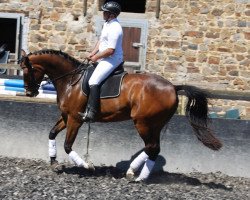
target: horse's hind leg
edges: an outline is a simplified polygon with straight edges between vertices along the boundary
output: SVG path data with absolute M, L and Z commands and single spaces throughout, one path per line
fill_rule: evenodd
M 49 136 L 49 155 L 51 163 L 51 167 L 52 166 L 56 167 L 58 163 L 56 160 L 57 152 L 56 145 L 56 141 L 55 139 L 59 132 L 60 132 L 67 127 L 66 126 L 66 125 L 62 117 L 62 115 L 57 122 L 51 130 Z
M 137 181 L 141 181 L 146 180 L 149 176 L 155 164 L 155 161 L 160 151 L 160 142 L 159 140 L 161 128 L 156 128 L 158 127 L 152 128 L 148 127 L 145 123 L 136 122 L 135 125 L 139 133 L 145 144 L 145 147 L 142 153 L 137 156 L 132 162 L 126 174 L 127 178 L 131 179 L 132 178 L 134 177 L 134 173 L 144 164 L 139 176 L 136 180 Z

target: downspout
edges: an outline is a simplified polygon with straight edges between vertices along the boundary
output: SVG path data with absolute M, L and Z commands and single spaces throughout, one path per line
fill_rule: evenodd
M 160 8 L 161 0 L 157 0 L 156 11 L 156 18 L 159 19 L 160 12 Z
M 83 12 L 84 16 L 84 18 L 87 14 L 87 0 L 84 0 L 83 4 L 84 10 Z

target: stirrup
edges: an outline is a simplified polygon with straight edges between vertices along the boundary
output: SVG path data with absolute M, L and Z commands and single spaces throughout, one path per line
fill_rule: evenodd
M 84 121 L 89 122 L 94 122 L 96 117 L 96 112 L 95 112 L 90 109 L 84 112 L 85 113 L 78 112 L 78 113 L 82 118 Z
M 77 113 L 83 118 L 85 118 L 87 114 L 86 110 L 84 113 L 80 112 Z

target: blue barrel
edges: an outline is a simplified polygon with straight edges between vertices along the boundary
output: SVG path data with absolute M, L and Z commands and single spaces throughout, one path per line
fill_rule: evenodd
M 56 91 L 50 90 L 42 90 L 42 93 L 47 94 L 55 94 L 56 95 L 57 94 Z
M 47 85 L 43 85 L 41 86 L 42 90 L 46 90 L 55 91 L 55 88 L 53 84 L 45 84 Z
M 15 79 L 8 79 L 10 80 L 5 80 L 4 83 L 5 86 L 12 87 L 24 88 L 24 84 L 23 80 Z
M 13 91 L 20 92 L 24 92 L 24 88 L 18 87 L 13 87 L 5 86 L 5 90 Z
M 234 108 L 227 110 L 225 116 L 227 119 L 240 119 L 240 114 L 238 109 L 237 108 Z

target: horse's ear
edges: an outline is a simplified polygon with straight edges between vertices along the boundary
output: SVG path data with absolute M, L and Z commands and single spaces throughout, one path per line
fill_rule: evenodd
M 27 56 L 26 52 L 22 49 L 21 50 L 21 56 L 23 57 Z

